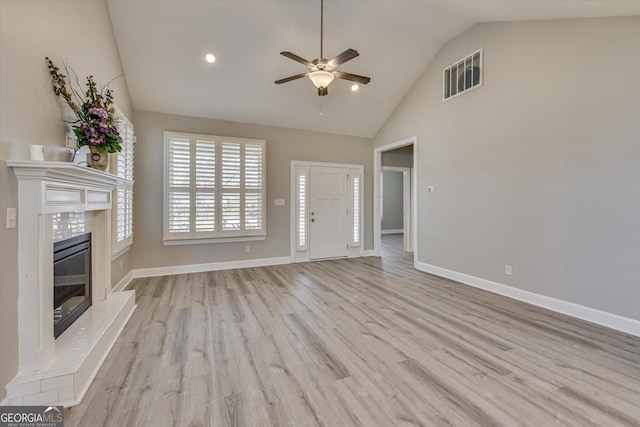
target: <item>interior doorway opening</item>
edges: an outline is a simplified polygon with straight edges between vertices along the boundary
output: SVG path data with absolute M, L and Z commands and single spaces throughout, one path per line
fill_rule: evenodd
M 393 253 L 413 253 L 414 263 L 417 258 L 417 220 L 416 190 L 417 172 L 414 166 L 414 160 L 416 156 L 416 137 L 379 147 L 374 150 L 374 191 L 376 196 L 374 206 L 374 256 L 384 256 Z
M 380 178 L 381 182 L 381 191 L 380 195 L 381 201 L 381 240 L 384 247 L 387 242 L 393 241 L 394 245 L 386 245 L 388 250 L 395 248 L 400 251 L 409 252 L 413 252 L 413 243 L 411 233 L 411 183 L 412 167 L 383 166 L 383 165 Z M 383 163 L 385 158 L 384 152 L 383 154 Z M 412 156 L 412 151 L 407 152 Z

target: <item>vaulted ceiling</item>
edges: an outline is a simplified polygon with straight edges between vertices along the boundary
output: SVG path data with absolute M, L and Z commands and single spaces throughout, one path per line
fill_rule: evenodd
M 290 51 L 311 61 L 320 55 L 320 0 L 203 1 L 109 0 L 108 4 L 121 59 L 134 108 L 143 110 L 369 137 L 376 133 L 443 44 L 478 22 L 634 15 L 640 15 L 640 1 L 557 1 L 482 1 L 325 0 L 324 10 L 324 56 L 330 58 L 350 47 L 361 54 L 339 68 L 343 71 L 372 77 L 371 83 L 355 92 L 350 91 L 351 82 L 336 79 L 329 87 L 329 96 L 319 97 L 312 83 L 306 78 L 275 86 L 274 80 L 307 71 L 304 66 L 279 55 L 280 51 Z M 217 59 L 213 65 L 204 60 L 205 53 L 213 53 Z

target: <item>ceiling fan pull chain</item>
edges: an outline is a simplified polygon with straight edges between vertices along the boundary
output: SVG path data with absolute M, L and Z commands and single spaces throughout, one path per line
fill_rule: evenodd
M 320 45 L 321 43 L 320 50 L 320 58 L 323 58 L 323 0 L 321 0 L 321 30 Z

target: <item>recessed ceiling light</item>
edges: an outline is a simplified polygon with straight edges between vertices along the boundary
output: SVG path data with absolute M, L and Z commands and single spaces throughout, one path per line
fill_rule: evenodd
M 351 86 L 351 90 L 355 92 L 356 91 L 359 89 L 359 85 L 355 84 Z
M 214 63 L 216 59 L 214 55 L 210 53 L 205 55 L 205 60 L 209 63 Z

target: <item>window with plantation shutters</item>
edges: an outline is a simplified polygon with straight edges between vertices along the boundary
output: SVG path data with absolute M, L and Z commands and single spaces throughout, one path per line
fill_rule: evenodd
M 133 186 L 134 148 L 135 138 L 133 126 L 129 120 L 118 110 L 116 109 L 117 122 L 118 130 L 122 139 L 121 148 L 121 152 L 112 155 L 110 164 L 112 173 L 122 179 L 116 190 L 113 198 L 114 204 L 112 211 L 112 253 L 119 254 L 126 250 L 133 242 Z
M 165 132 L 165 191 L 164 244 L 201 243 L 209 239 L 218 239 L 242 237 L 260 237 L 266 235 L 265 216 L 265 141 L 172 132 Z

